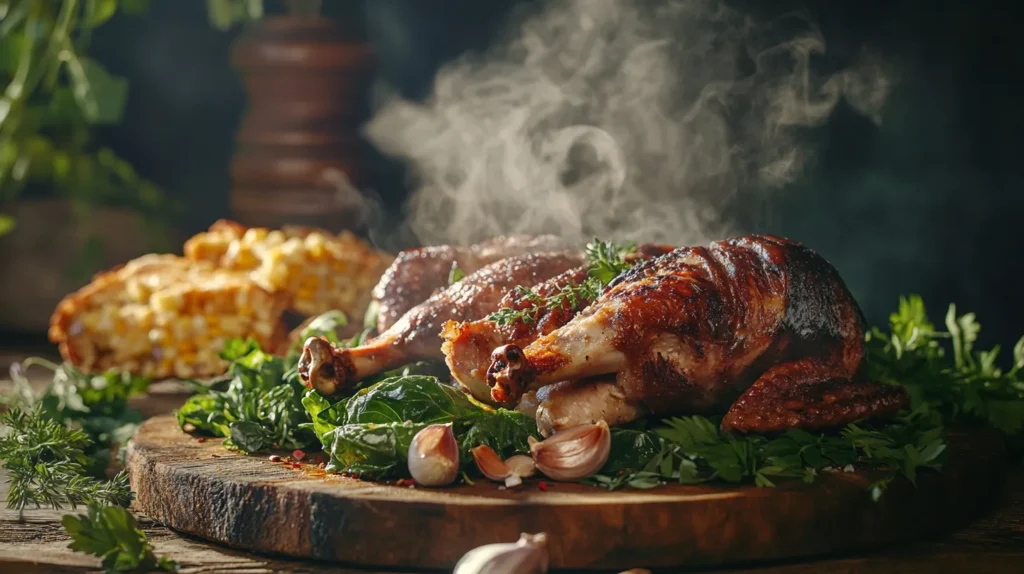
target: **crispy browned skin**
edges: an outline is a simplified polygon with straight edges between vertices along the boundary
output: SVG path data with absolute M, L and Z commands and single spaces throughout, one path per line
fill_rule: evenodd
M 531 320 L 519 320 L 501 325 L 488 319 L 466 322 L 450 321 L 444 325 L 441 335 L 445 340 L 442 347 L 446 362 L 454 378 L 477 396 L 489 398 L 489 391 L 486 381 L 486 373 L 491 361 L 490 356 L 493 350 L 505 344 L 525 346 L 538 338 L 559 328 L 567 323 L 593 300 L 582 300 L 575 307 L 567 303 L 557 307 L 541 307 L 530 314 Z M 567 288 L 577 287 L 588 278 L 588 266 L 579 266 L 533 287 L 532 292 L 542 298 L 548 298 Z M 530 310 L 538 305 L 520 290 L 514 289 L 508 292 L 499 304 L 497 309 Z M 667 245 L 643 244 L 625 258 L 631 263 L 663 255 L 675 249 Z
M 615 373 L 625 399 L 657 415 L 728 412 L 722 423 L 724 431 L 767 432 L 799 427 L 816 429 L 839 426 L 862 418 L 890 415 L 909 404 L 904 389 L 858 380 L 864 354 L 864 326 L 860 310 L 834 268 L 820 256 L 796 242 L 768 236 L 749 236 L 714 243 L 707 247 L 684 248 L 643 263 L 617 278 L 597 301 L 570 322 L 522 349 L 511 344 L 496 350 L 487 376 L 494 401 L 511 405 L 527 390 L 558 382 Z
M 449 275 L 454 264 L 467 275 L 491 263 L 513 256 L 562 250 L 570 246 L 559 237 L 546 236 L 519 236 L 499 237 L 469 246 L 456 246 L 446 245 L 426 247 L 402 251 L 384 273 L 373 292 L 373 300 L 378 304 L 377 329 L 382 333 L 391 327 L 408 311 L 426 300 L 435 292 L 448 286 Z
M 412 361 L 443 358 L 438 337 L 445 322 L 452 320 L 467 321 L 479 319 L 494 311 L 507 291 L 517 285 L 532 286 L 582 264 L 583 254 L 570 252 L 549 252 L 506 258 L 484 267 L 434 295 L 408 312 L 389 329 L 365 345 L 349 349 L 335 349 L 324 339 L 311 339 L 306 342 L 299 365 L 299 373 L 305 384 L 326 394 L 333 394 L 350 383 Z

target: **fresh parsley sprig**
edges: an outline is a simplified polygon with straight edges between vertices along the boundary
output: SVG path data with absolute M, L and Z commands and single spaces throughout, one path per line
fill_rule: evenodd
M 998 346 L 986 352 L 973 349 L 981 328 L 973 313 L 958 315 L 954 305 L 950 305 L 945 317 L 946 331 L 937 330 L 928 317 L 924 303 L 918 295 L 900 299 L 898 310 L 890 316 L 888 333 L 874 327 L 867 335 L 867 376 L 873 380 L 904 386 L 910 394 L 913 407 L 928 405 L 949 420 L 981 422 L 991 425 L 1011 438 L 1019 437 L 1024 429 L 1024 336 L 1017 342 L 1013 350 L 1012 365 L 1007 371 L 996 366 L 1000 351 Z
M 489 315 L 487 319 L 499 325 L 508 325 L 516 322 L 533 323 L 543 310 L 564 309 L 576 311 L 587 305 L 599 296 L 603 288 L 619 275 L 630 268 L 630 264 L 626 262 L 625 257 L 636 249 L 635 245 L 621 245 L 595 239 L 585 247 L 589 276 L 578 285 L 564 285 L 554 294 L 543 297 L 528 287 L 516 286 L 515 292 L 529 302 L 529 306 L 521 309 L 503 308 Z
M 157 570 L 172 572 L 177 570 L 177 564 L 169 558 L 156 556 L 150 543 L 145 534 L 139 527 L 135 519 L 125 508 L 114 506 L 102 507 L 91 503 L 86 514 L 72 515 L 65 515 L 61 523 L 73 540 L 68 547 L 72 550 L 89 554 L 102 558 L 102 562 L 105 572 L 146 572 Z
M 733 483 L 751 482 L 758 486 L 772 487 L 778 478 L 799 478 L 808 483 L 813 482 L 821 472 L 870 468 L 880 473 L 878 480 L 871 485 L 871 495 L 876 501 L 896 476 L 904 476 L 913 483 L 920 468 L 940 468 L 945 447 L 939 418 L 925 407 L 887 424 L 875 426 L 849 424 L 838 434 L 820 434 L 794 429 L 774 438 L 758 435 L 741 435 L 722 433 L 716 420 L 699 416 L 677 417 L 664 420 L 662 426 L 649 430 L 613 430 L 613 455 L 600 474 L 588 478 L 583 482 L 611 489 L 627 487 L 642 489 L 651 488 L 667 483 L 696 484 L 714 481 Z M 641 464 L 637 464 L 638 451 Z

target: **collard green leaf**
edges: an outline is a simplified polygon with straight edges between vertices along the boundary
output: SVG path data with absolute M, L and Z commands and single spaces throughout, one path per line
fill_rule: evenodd
M 324 434 L 324 445 L 329 445 L 330 461 L 327 467 L 327 471 L 345 472 L 373 478 L 384 478 L 408 475 L 407 463 L 408 449 L 415 434 L 428 425 L 423 423 L 402 422 L 379 424 L 349 424 L 337 427 Z
M 229 428 L 230 437 L 232 444 L 242 451 L 248 453 L 261 451 L 267 445 L 265 440 L 263 427 L 258 423 L 251 421 L 239 421 L 230 423 Z
M 463 392 L 451 386 L 442 384 L 434 377 L 415 375 L 411 376 L 389 378 L 361 391 L 346 401 L 346 421 L 350 424 L 372 423 L 381 424 L 409 421 L 426 424 L 445 423 L 477 412 L 479 408 L 472 404 Z

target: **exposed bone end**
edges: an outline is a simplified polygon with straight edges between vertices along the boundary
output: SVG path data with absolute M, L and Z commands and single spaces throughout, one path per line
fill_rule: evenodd
M 492 349 L 502 342 L 495 332 L 490 321 L 465 322 L 447 321 L 441 331 L 442 344 L 441 349 L 445 357 L 445 361 L 454 379 L 480 402 L 492 403 L 491 391 L 486 379 L 486 369 Z
M 333 395 L 345 386 L 346 380 L 346 370 L 338 368 L 338 363 L 333 346 L 327 339 L 320 337 L 310 337 L 305 343 L 297 366 L 299 375 L 304 385 L 326 395 Z
M 490 388 L 491 398 L 500 405 L 514 405 L 521 397 L 525 389 L 522 380 L 525 374 L 526 359 L 522 350 L 518 345 L 508 344 L 495 349 L 491 356 L 491 364 L 487 372 L 487 383 Z

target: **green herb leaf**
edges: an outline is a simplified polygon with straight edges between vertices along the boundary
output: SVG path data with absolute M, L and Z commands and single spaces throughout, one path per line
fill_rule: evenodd
M 448 284 L 451 285 L 457 282 L 462 280 L 465 276 L 464 271 L 460 268 L 459 268 L 457 263 L 453 263 L 449 273 L 448 280 Z
M 148 572 L 154 570 L 174 571 L 178 568 L 175 562 L 165 557 L 157 558 L 150 543 L 131 514 L 125 508 L 113 506 L 102 507 L 91 503 L 86 514 L 74 515 L 65 515 L 62 519 L 62 525 L 73 540 L 67 548 L 101 558 L 105 572 Z

